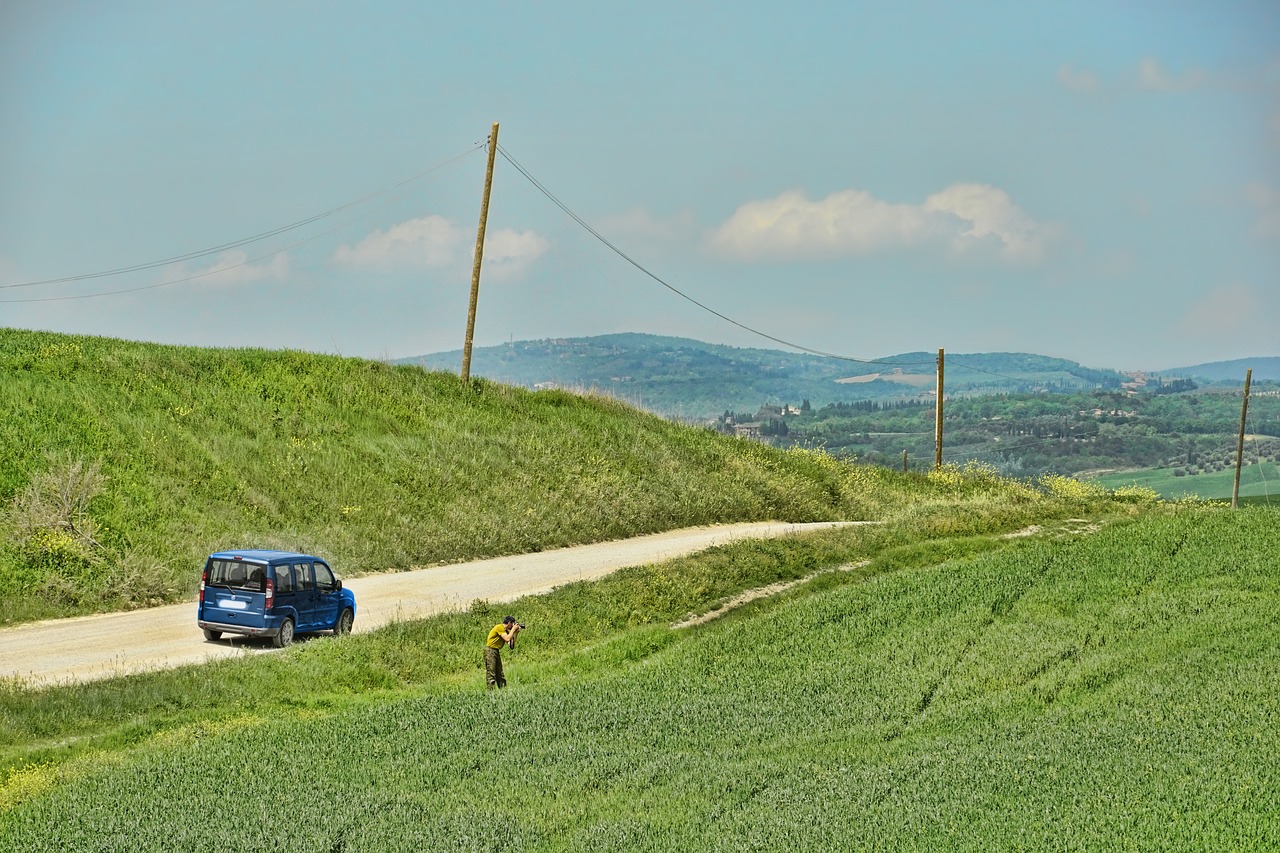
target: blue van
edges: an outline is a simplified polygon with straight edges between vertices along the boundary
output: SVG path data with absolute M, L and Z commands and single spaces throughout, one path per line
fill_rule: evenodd
M 198 624 L 207 640 L 216 641 L 225 633 L 272 638 L 275 647 L 289 646 L 296 634 L 330 630 L 337 636 L 351 632 L 356 610 L 354 593 L 345 588 L 325 561 L 312 555 L 272 550 L 235 550 L 213 553 L 207 560 L 199 587 Z

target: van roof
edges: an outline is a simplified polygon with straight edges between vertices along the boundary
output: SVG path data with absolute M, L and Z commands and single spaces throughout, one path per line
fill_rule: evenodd
M 296 559 L 316 560 L 321 558 L 301 553 L 277 550 L 255 549 L 244 549 L 242 550 L 231 550 L 216 552 L 210 555 L 210 559 L 233 560 L 237 559 L 268 564 L 286 562 Z

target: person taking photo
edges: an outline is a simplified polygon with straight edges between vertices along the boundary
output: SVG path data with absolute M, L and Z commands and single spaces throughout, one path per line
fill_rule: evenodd
M 489 689 L 502 688 L 506 686 L 501 657 L 501 650 L 505 644 L 514 648 L 516 637 L 523 627 L 513 616 L 508 615 L 499 623 L 493 626 L 488 635 L 485 646 L 485 665 L 487 685 Z

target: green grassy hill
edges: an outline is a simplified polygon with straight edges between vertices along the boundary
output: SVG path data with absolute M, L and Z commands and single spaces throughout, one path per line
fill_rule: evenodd
M 483 608 L 340 639 L 321 639 L 273 654 L 71 688 L 0 691 L 0 739 L 11 763 L 0 787 L 0 848 L 12 851 L 221 849 L 392 850 L 804 850 L 826 848 L 917 850 L 1255 850 L 1273 847 L 1280 809 L 1276 623 L 1280 532 L 1274 512 L 1172 506 L 1091 533 L 1076 521 L 1021 538 L 925 533 L 907 523 L 732 546 L 675 562 L 626 570 L 599 582 L 574 584 L 512 606 L 532 626 L 507 664 L 511 687 L 486 694 L 478 655 L 483 631 L 497 616 Z M 712 609 L 735 589 L 791 578 L 809 580 L 694 628 L 671 628 L 684 614 Z M 990 501 L 950 516 L 977 529 L 992 522 Z M 244 795 L 210 797 L 228 777 Z M 306 816 L 286 792 L 308 791 Z
M 193 595 L 204 556 L 223 547 L 275 547 L 324 554 L 345 575 L 537 550 L 702 524 L 769 519 L 796 521 L 872 518 L 957 498 L 937 480 L 873 476 L 812 452 L 786 452 L 663 421 L 610 399 L 553 391 L 534 392 L 479 380 L 464 390 L 455 376 L 407 366 L 286 351 L 197 349 L 15 330 L 0 334 L 0 514 L 0 623 L 183 600 Z
M 550 548 L 692 525 L 763 519 L 806 520 L 864 517 L 877 508 L 877 497 L 845 488 L 846 470 L 812 454 L 788 454 L 669 423 L 610 400 L 554 391 L 537 393 L 481 381 L 464 390 L 455 376 L 369 361 L 292 352 L 184 348 L 24 331 L 0 330 L 0 556 L 0 622 L 183 599 L 193 592 L 205 554 L 226 547 L 276 547 L 325 554 L 344 575 Z

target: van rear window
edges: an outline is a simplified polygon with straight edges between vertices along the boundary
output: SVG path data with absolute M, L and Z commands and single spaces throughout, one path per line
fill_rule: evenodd
M 265 584 L 266 566 L 238 561 L 213 559 L 209 561 L 206 579 L 206 584 L 251 591 L 263 591 Z

